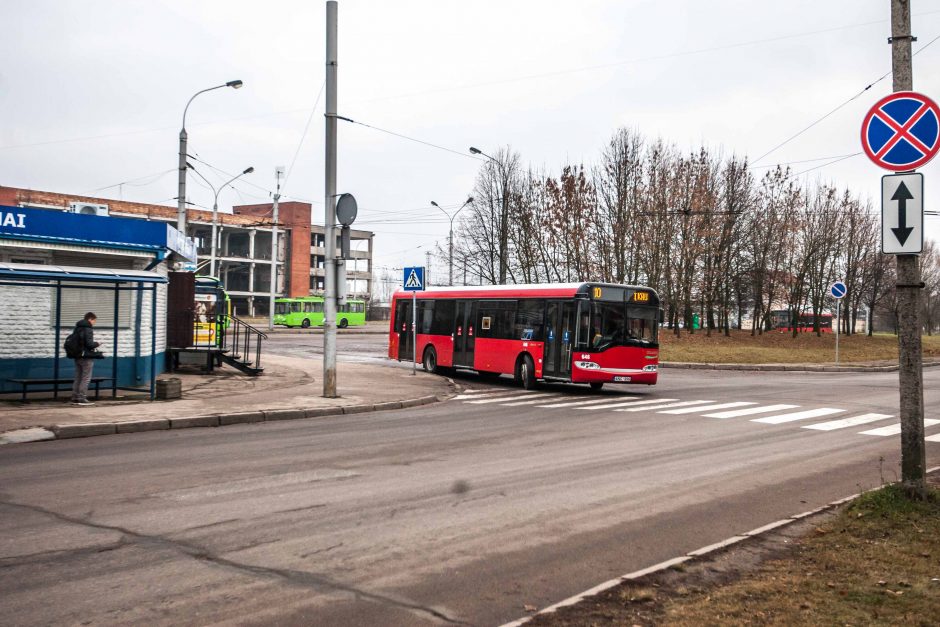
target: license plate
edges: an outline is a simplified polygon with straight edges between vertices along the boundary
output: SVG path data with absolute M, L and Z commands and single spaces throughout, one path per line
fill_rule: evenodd
M 614 376 L 613 380 L 615 381 L 613 382 L 629 382 L 631 381 L 631 377 L 627 376 Z

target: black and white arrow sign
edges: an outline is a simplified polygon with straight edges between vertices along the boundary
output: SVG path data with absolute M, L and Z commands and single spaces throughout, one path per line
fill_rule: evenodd
M 890 175 L 882 177 L 882 249 L 885 254 L 919 254 L 923 247 L 923 174 L 915 174 Z

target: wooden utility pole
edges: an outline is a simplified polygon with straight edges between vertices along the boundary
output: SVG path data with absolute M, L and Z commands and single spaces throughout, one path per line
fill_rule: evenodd
M 919 259 L 917 255 L 897 255 L 897 294 L 899 314 L 899 371 L 902 477 L 902 484 L 909 494 L 922 498 L 926 495 L 926 461 L 925 447 L 921 333 L 922 327 L 920 321 L 922 284 L 920 274 Z M 910 0 L 891 0 L 891 31 L 893 91 L 913 91 L 910 13 Z

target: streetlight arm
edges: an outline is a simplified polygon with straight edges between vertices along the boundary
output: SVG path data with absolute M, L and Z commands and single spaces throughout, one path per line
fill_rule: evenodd
M 209 180 L 190 164 L 187 163 L 187 167 L 200 177 L 210 188 L 213 192 L 217 200 L 218 193 L 215 188 Z
M 221 186 L 220 187 L 217 192 L 215 192 L 216 201 L 217 203 L 218 196 L 224 189 L 226 187 L 244 175 L 248 174 L 254 171 L 254 167 L 250 167 L 245 170 L 237 175 L 233 177 Z
M 185 106 L 182 121 L 181 132 L 185 130 L 185 122 L 188 108 L 194 99 L 199 95 L 206 92 L 226 87 L 231 87 L 238 90 L 242 85 L 242 80 L 234 80 L 223 84 L 201 90 L 195 93 L 189 100 Z

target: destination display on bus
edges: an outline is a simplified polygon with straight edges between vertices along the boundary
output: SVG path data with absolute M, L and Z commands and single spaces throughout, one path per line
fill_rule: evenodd
M 415 326 L 412 330 L 412 293 L 400 292 L 393 295 L 389 342 L 389 358 L 421 363 L 429 373 L 460 369 L 474 370 L 485 376 L 511 375 L 528 390 L 539 380 L 587 383 L 597 390 L 606 383 L 655 384 L 658 376 L 660 307 L 658 295 L 652 288 L 601 283 L 572 283 L 481 287 L 430 288 L 416 295 Z

